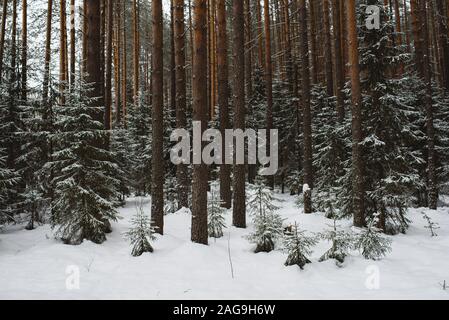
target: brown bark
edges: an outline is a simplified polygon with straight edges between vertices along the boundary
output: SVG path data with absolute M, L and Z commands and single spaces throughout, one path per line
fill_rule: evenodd
M 273 74 L 272 76 L 273 70 L 271 52 L 271 28 L 270 9 L 268 0 L 264 0 L 264 10 L 265 42 L 265 77 L 266 87 L 267 105 L 266 124 L 268 133 L 273 127 Z M 269 177 L 268 181 L 271 188 L 274 188 L 274 177 Z M 269 146 L 269 140 L 268 143 Z
M 448 25 L 448 20 L 447 16 L 445 12 L 443 0 L 436 0 L 436 8 L 438 20 L 439 32 L 439 44 L 441 51 L 441 55 L 443 84 L 447 91 L 449 89 L 449 55 L 448 32 L 449 34 Z
M 193 81 L 192 85 L 193 105 L 193 120 L 201 122 L 201 131 L 204 131 L 207 125 L 208 111 L 208 103 L 207 99 L 208 93 L 206 84 L 207 78 L 207 64 L 204 62 L 207 61 L 207 0 L 194 0 L 193 19 L 193 34 L 194 32 L 193 44 L 194 48 L 193 53 Z M 203 163 L 193 165 L 192 200 L 192 216 L 191 239 L 193 242 L 208 245 L 207 217 L 207 200 L 208 178 L 208 167 Z
M 73 88 L 75 84 L 76 64 L 76 40 L 75 19 L 75 0 L 71 0 L 70 5 L 70 82 L 71 88 Z
M 174 40 L 176 75 L 176 122 L 177 128 L 185 129 L 187 125 L 186 112 L 186 58 L 185 45 L 186 47 L 184 12 L 184 0 L 174 0 Z M 188 199 L 189 191 L 189 187 L 188 168 L 186 164 L 180 164 L 177 168 L 178 198 L 178 208 L 189 207 Z
M 347 23 L 349 47 L 349 55 L 352 96 L 352 141 L 353 183 L 353 210 L 354 226 L 361 227 L 365 225 L 364 202 L 365 194 L 364 190 L 363 165 L 362 152 L 360 144 L 363 138 L 362 128 L 361 124 L 362 120 L 361 109 L 360 72 L 358 46 L 358 41 L 356 15 L 355 0 L 348 0 L 346 9 L 347 13 Z
M 22 68 L 21 75 L 21 99 L 25 102 L 27 99 L 27 62 L 28 50 L 27 45 L 28 47 L 27 36 L 28 31 L 27 28 L 27 0 L 22 0 L 22 36 L 21 59 L 21 64 Z
M 139 86 L 139 60 L 140 46 L 139 42 L 138 21 L 138 17 L 137 0 L 133 0 L 133 68 L 134 66 L 133 74 L 134 78 L 133 79 L 133 100 L 135 105 L 138 106 Z
M 258 50 L 258 67 L 260 68 L 264 68 L 264 49 L 263 44 L 264 34 L 263 36 L 264 30 L 262 24 L 262 19 L 261 6 L 260 1 L 256 1 L 256 5 L 257 25 L 257 30 Z
M 127 91 L 127 50 L 126 39 L 127 35 L 126 22 L 126 2 L 123 0 L 121 0 L 122 15 L 121 16 L 122 21 L 121 26 L 121 49 L 122 53 L 121 58 L 122 65 L 121 76 L 121 99 L 122 97 L 121 106 L 122 110 L 121 112 L 125 126 L 126 128 L 127 114 L 127 96 L 128 98 Z
M 66 17 L 67 19 L 66 10 L 66 0 L 60 0 L 60 62 L 59 60 L 60 65 L 59 76 L 60 86 L 61 104 L 64 105 L 65 103 L 65 95 L 66 85 L 68 80 L 67 75 L 67 68 L 66 70 L 67 64 L 67 32 Z
M 234 87 L 234 129 L 238 129 L 245 130 L 245 71 L 244 38 L 244 10 L 243 1 L 233 1 L 233 53 Z M 243 164 L 236 164 L 234 167 L 234 178 L 233 189 L 234 193 L 233 210 L 233 226 L 240 228 L 246 228 L 246 205 L 245 182 L 246 166 Z
M 335 75 L 335 79 L 337 102 L 337 116 L 339 121 L 342 122 L 344 121 L 345 113 L 344 100 L 344 96 L 343 92 L 345 79 L 344 67 L 344 63 L 341 49 L 341 27 L 340 23 L 341 19 L 341 14 L 339 0 L 332 0 L 333 23 L 334 39 Z
M 163 12 L 161 0 L 153 0 L 152 5 L 153 31 L 153 85 L 152 126 L 153 130 L 152 149 L 152 200 L 151 217 L 157 232 L 163 235 L 164 229 L 164 166 L 163 143 L 163 83 L 164 79 L 163 74 Z
M 333 96 L 334 85 L 333 81 L 332 56 L 332 49 L 330 29 L 329 6 L 329 0 L 323 0 L 323 16 L 324 38 L 325 42 L 324 44 L 325 50 L 324 55 L 325 53 L 325 73 L 327 93 L 328 96 Z
M 106 53 L 106 63 L 105 86 L 105 118 L 104 122 L 106 131 L 111 129 L 111 122 L 112 88 L 112 67 L 113 29 L 113 22 L 114 24 L 113 15 L 113 0 L 106 0 L 107 22 L 107 29 L 106 36 L 107 34 Z
M 45 56 L 44 67 L 43 90 L 43 97 L 42 95 L 43 104 L 46 104 L 48 99 L 49 74 L 50 70 L 51 48 L 51 39 L 52 27 L 51 29 L 52 20 L 53 0 L 48 0 L 47 11 L 46 33 Z
M 5 37 L 5 33 L 7 14 L 7 10 L 8 0 L 3 0 L 2 13 L 2 18 L 0 34 L 0 83 L 2 82 L 3 66 L 4 49 Z
M 300 54 L 302 59 L 301 64 L 302 91 L 301 98 L 301 103 L 303 114 L 303 142 L 304 154 L 303 158 L 304 184 L 307 184 L 311 188 L 313 188 L 312 148 L 312 127 L 310 101 L 310 82 L 309 59 L 309 52 L 307 24 L 307 15 L 306 0 L 300 0 L 299 3 L 300 17 L 301 31 Z M 309 214 L 313 212 L 311 193 L 308 192 L 304 194 L 304 213 Z
M 229 73 L 228 68 L 228 47 L 226 11 L 226 0 L 217 0 L 217 12 L 218 34 L 217 48 L 218 76 L 218 102 L 220 118 L 220 129 L 224 137 L 225 129 L 230 129 L 229 116 L 229 81 L 228 77 Z M 232 205 L 231 180 L 231 166 L 223 163 L 220 167 L 220 192 L 224 207 L 229 209 Z M 226 158 L 225 157 L 224 149 L 222 159 Z

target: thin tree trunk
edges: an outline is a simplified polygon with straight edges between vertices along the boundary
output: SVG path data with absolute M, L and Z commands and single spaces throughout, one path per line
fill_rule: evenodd
M 184 129 L 187 127 L 186 111 L 186 54 L 185 50 L 186 42 L 185 35 L 184 0 L 174 0 L 174 38 L 175 60 L 175 64 L 176 68 L 175 72 L 176 78 L 176 122 L 177 128 Z M 189 207 L 188 199 L 189 191 L 189 186 L 188 169 L 187 164 L 179 164 L 177 168 L 178 198 L 178 208 L 187 207 Z
M 341 47 L 341 27 L 340 22 L 341 18 L 340 16 L 341 14 L 339 0 L 332 0 L 333 8 L 333 18 L 334 44 L 335 52 L 334 50 L 335 64 L 335 81 L 336 85 L 337 107 L 337 116 L 339 121 L 343 122 L 345 117 L 344 96 L 343 92 L 345 79 L 344 68 L 343 64 L 344 64 L 342 53 L 340 49 Z
M 349 49 L 349 58 L 351 74 L 352 104 L 352 145 L 353 179 L 353 204 L 354 226 L 361 227 L 365 225 L 364 202 L 365 197 L 362 152 L 360 144 L 363 138 L 362 127 L 360 79 L 360 72 L 358 46 L 357 24 L 356 15 L 355 0 L 347 0 L 347 14 Z
M 46 35 L 45 56 L 44 68 L 43 89 L 43 94 L 42 98 L 43 104 L 47 104 L 48 100 L 48 91 L 50 71 L 51 48 L 52 18 L 53 0 L 48 0 L 47 13 Z
M 324 38 L 325 42 L 324 47 L 325 45 L 325 74 L 326 80 L 327 96 L 333 96 L 334 85 L 333 81 L 332 56 L 332 49 L 330 29 L 329 5 L 329 0 L 323 0 L 323 6 Z
M 243 1 L 233 1 L 233 41 L 234 87 L 234 129 L 238 129 L 245 130 L 245 75 L 244 32 L 244 8 Z M 234 193 L 233 210 L 233 226 L 240 228 L 246 228 L 246 196 L 245 192 L 246 164 L 236 164 L 234 167 L 234 180 L 233 189 Z
M 265 38 L 265 78 L 266 86 L 267 106 L 266 123 L 267 129 L 266 127 L 268 133 L 273 127 L 273 76 L 272 74 L 273 70 L 271 53 L 271 28 L 270 9 L 268 0 L 264 0 Z M 269 177 L 268 182 L 270 187 L 274 189 L 274 177 Z M 269 145 L 269 141 L 267 141 L 267 145 Z
M 61 105 L 65 105 L 65 96 L 66 84 L 68 80 L 66 77 L 67 76 L 67 72 L 66 68 L 67 64 L 67 36 L 66 13 L 66 0 L 60 0 L 60 59 L 59 63 L 60 63 L 59 77 L 60 85 L 60 93 Z
M 70 59 L 70 81 L 71 89 L 73 89 L 75 85 L 76 63 L 76 40 L 75 19 L 75 0 L 71 0 L 70 5 Z
M 304 181 L 304 185 L 308 185 L 310 189 L 313 188 L 312 147 L 312 127 L 310 101 L 310 82 L 309 59 L 308 32 L 307 27 L 307 15 L 306 0 L 300 0 L 299 3 L 301 31 L 300 51 L 302 64 L 301 72 L 302 76 L 302 87 L 301 102 L 303 113 L 303 141 L 304 155 L 303 159 Z M 304 192 L 304 213 L 309 214 L 313 212 L 311 192 Z
M 153 31 L 153 73 L 152 71 L 153 83 L 152 128 L 153 128 L 152 151 L 152 207 L 151 216 L 158 233 L 163 234 L 164 230 L 164 166 L 163 143 L 163 85 L 164 81 L 163 72 L 163 9 L 161 0 L 153 0 L 152 5 Z
M 27 101 L 27 71 L 28 73 L 27 67 L 28 57 L 27 59 L 28 53 L 27 55 L 28 50 L 27 45 L 28 47 L 27 36 L 28 31 L 27 28 L 27 0 L 22 0 L 22 40 L 21 61 L 22 69 L 21 74 L 21 97 L 22 101 Z
M 218 102 L 220 118 L 220 129 L 223 137 L 226 129 L 230 129 L 229 116 L 229 95 L 228 46 L 227 30 L 226 9 L 226 0 L 217 0 L 218 39 L 217 46 L 218 76 Z M 232 205 L 231 180 L 231 166 L 224 163 L 220 167 L 220 192 L 224 207 L 229 209 Z M 225 159 L 224 149 L 222 159 Z
M 139 56 L 140 50 L 138 24 L 138 17 L 137 0 L 133 0 L 133 64 L 134 68 L 133 89 L 133 101 L 136 106 L 138 105 L 139 87 Z
M 0 85 L 2 81 L 3 67 L 4 49 L 6 25 L 7 14 L 7 10 L 8 0 L 3 0 L 2 13 L 2 20 L 0 34 Z
M 106 0 L 107 8 L 107 33 L 106 62 L 105 88 L 105 119 L 104 123 L 106 131 L 111 129 L 111 122 L 112 88 L 112 54 L 113 30 L 113 0 Z
M 121 0 L 122 15 L 122 22 L 121 26 L 122 26 L 121 34 L 122 40 L 121 39 L 122 51 L 122 59 L 121 86 L 121 94 L 122 102 L 121 102 L 123 121 L 126 128 L 127 116 L 127 96 L 128 98 L 127 91 L 127 53 L 126 36 L 127 38 L 126 29 L 126 2 L 123 0 Z

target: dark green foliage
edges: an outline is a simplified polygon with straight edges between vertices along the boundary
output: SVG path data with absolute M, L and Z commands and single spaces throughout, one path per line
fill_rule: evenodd
M 304 231 L 299 230 L 297 223 L 291 227 L 291 231 L 287 232 L 284 237 L 284 250 L 289 255 L 284 265 L 289 266 L 298 265 L 302 270 L 306 264 L 311 263 L 308 257 L 310 256 L 312 252 L 311 248 L 316 245 L 317 241 L 316 237 L 311 236 L 307 236 Z

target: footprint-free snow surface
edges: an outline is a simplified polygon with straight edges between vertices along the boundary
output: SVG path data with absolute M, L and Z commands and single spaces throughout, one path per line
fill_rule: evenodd
M 246 230 L 226 228 L 224 238 L 217 240 L 210 239 L 209 246 L 197 245 L 190 242 L 190 212 L 184 211 L 166 216 L 164 236 L 158 238 L 154 244 L 155 252 L 135 258 L 130 255 L 131 248 L 123 234 L 130 226 L 130 219 L 136 212 L 136 206 L 141 200 L 132 197 L 120 211 L 121 220 L 113 224 L 114 231 L 102 246 L 87 242 L 77 246 L 68 246 L 55 239 L 49 226 L 41 226 L 32 231 L 27 231 L 21 226 L 11 226 L 0 231 L 0 299 L 275 299 L 449 299 L 449 288 L 443 288 L 444 280 L 449 287 L 449 208 L 442 208 L 437 211 L 426 211 L 433 221 L 439 223 L 438 237 L 431 237 L 421 213 L 426 209 L 410 209 L 409 216 L 413 222 L 407 234 L 392 237 L 392 252 L 381 261 L 371 261 L 363 259 L 358 252 L 353 252 L 341 268 L 334 261 L 318 262 L 319 257 L 329 248 L 329 243 L 322 241 L 315 247 L 311 263 L 302 270 L 295 266 L 284 267 L 286 254 L 278 250 L 268 254 L 253 254 L 254 247 L 244 238 L 252 229 L 251 223 Z M 295 198 L 288 196 L 279 196 L 284 200 L 279 211 L 288 224 L 297 221 L 300 227 L 311 233 L 321 232 L 333 223 L 321 214 L 305 215 L 294 203 Z M 351 221 L 342 221 L 339 225 L 349 229 Z M 145 204 L 146 212 L 150 211 L 148 198 Z M 230 223 L 230 213 L 226 219 Z

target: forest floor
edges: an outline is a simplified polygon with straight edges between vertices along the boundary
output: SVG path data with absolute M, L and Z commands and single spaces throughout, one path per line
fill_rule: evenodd
M 275 299 L 449 299 L 449 288 L 443 289 L 444 280 L 449 286 L 449 208 L 442 208 L 437 211 L 426 211 L 431 218 L 440 225 L 437 237 L 431 237 L 421 213 L 426 209 L 411 209 L 409 215 L 413 222 L 407 234 L 392 237 L 392 252 L 381 261 L 368 261 L 363 258 L 355 251 L 340 268 L 333 261 L 318 262 L 319 257 L 329 248 L 329 243 L 322 241 L 313 249 L 312 262 L 301 271 L 298 266 L 284 267 L 286 256 L 282 251 L 254 254 L 252 245 L 243 237 L 251 231 L 252 226 L 245 230 L 230 228 L 226 229 L 224 238 L 217 240 L 210 239 L 210 246 L 197 245 L 190 242 L 190 213 L 182 212 L 166 216 L 165 235 L 153 243 L 156 252 L 135 258 L 130 255 L 131 248 L 123 234 L 130 226 L 129 220 L 135 213 L 139 199 L 131 198 L 120 212 L 122 219 L 113 224 L 114 231 L 102 246 L 87 242 L 77 246 L 68 246 L 55 239 L 49 226 L 41 226 L 32 231 L 26 231 L 23 226 L 11 226 L 0 232 L 0 299 Z M 288 223 L 298 222 L 302 229 L 312 232 L 320 232 L 333 223 L 321 214 L 305 215 L 295 206 L 294 197 L 279 195 L 283 200 L 280 212 Z M 79 272 L 79 289 L 72 285 L 77 272 Z M 341 225 L 347 229 L 350 225 L 350 221 L 342 221 Z M 146 213 L 150 211 L 148 198 L 145 204 Z M 230 213 L 226 219 L 230 223 Z

